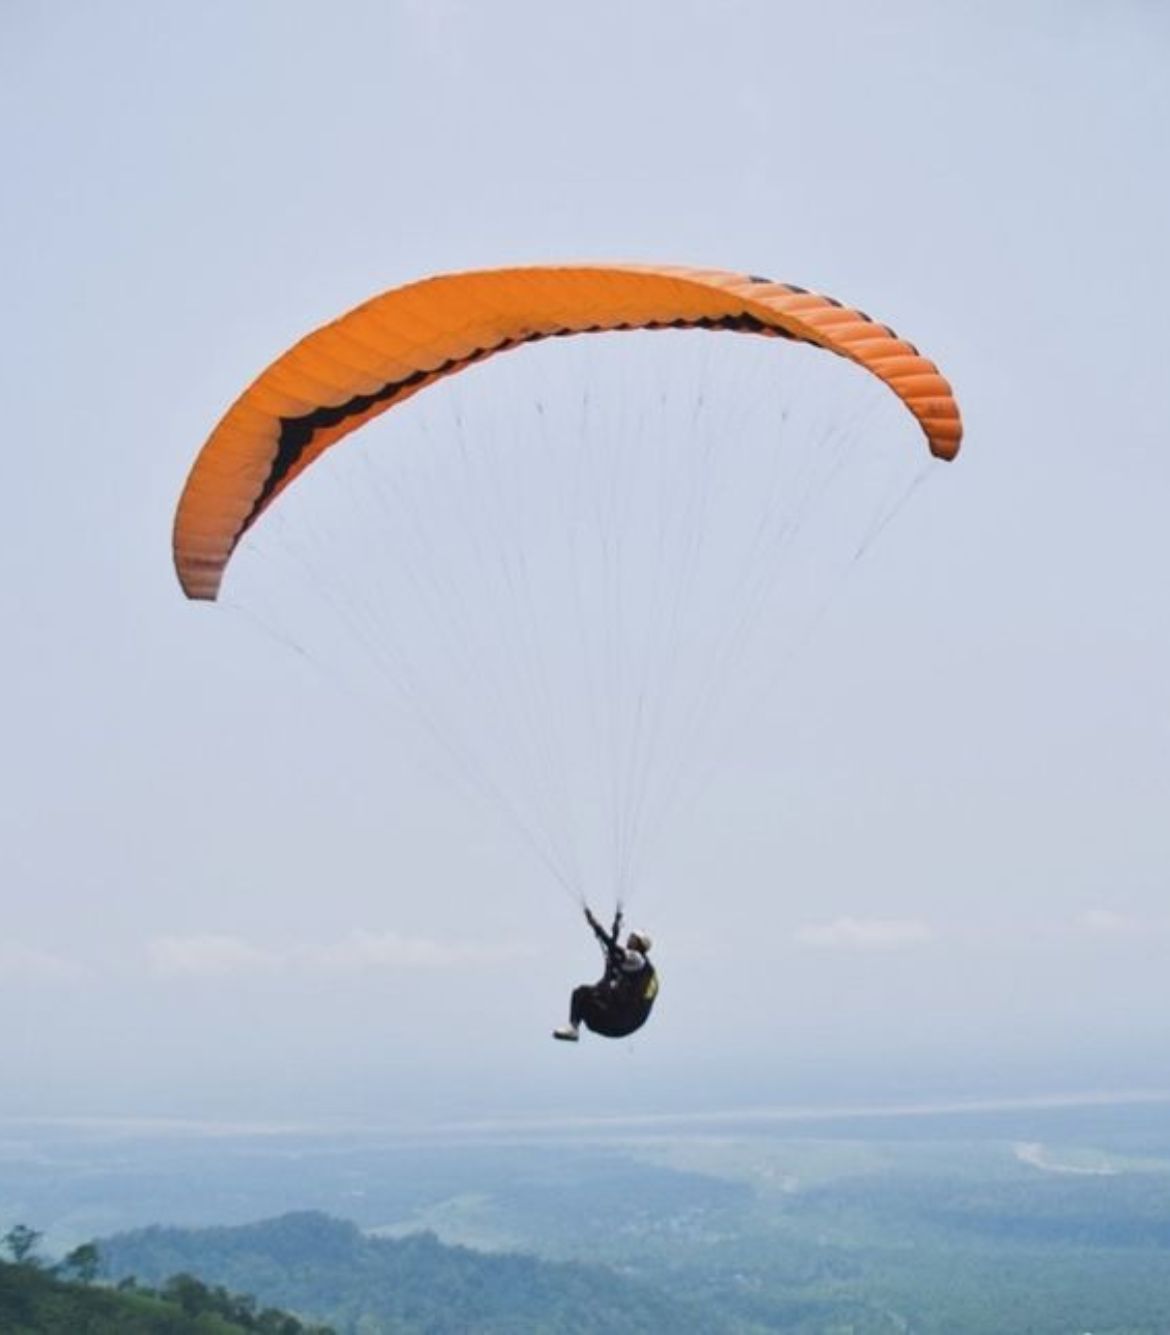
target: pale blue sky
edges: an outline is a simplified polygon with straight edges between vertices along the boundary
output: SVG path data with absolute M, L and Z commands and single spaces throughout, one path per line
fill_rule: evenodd
M 1165 314 L 1170 22 L 1157 4 L 590 3 L 253 3 L 45 5 L 8 0 L 0 12 L 0 131 L 6 178 L 0 219 L 7 433 L 0 598 L 9 648 L 0 670 L 5 761 L 0 778 L 1 992 L 25 1021 L 0 1036 L 0 1112 L 322 1111 L 387 1117 L 401 1100 L 470 1110 L 775 1100 L 822 1090 L 1160 1085 L 1170 942 L 1170 753 Z M 668 983 L 660 1016 L 637 1044 L 559 1050 L 546 1040 L 568 984 L 595 963 L 568 905 L 500 825 L 371 735 L 350 703 L 325 695 L 299 662 L 229 613 L 184 602 L 169 564 L 169 523 L 186 468 L 226 404 L 263 365 L 307 329 L 381 289 L 442 269 L 569 258 L 666 260 L 763 272 L 843 297 L 902 329 L 947 370 L 967 418 L 965 455 L 906 507 L 801 660 L 799 710 L 773 701 L 659 866 L 646 899 Z

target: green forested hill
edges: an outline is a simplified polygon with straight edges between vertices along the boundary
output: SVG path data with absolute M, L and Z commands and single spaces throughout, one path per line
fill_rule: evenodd
M 196 1274 L 207 1282 L 256 1293 L 265 1301 L 317 1316 L 347 1335 L 604 1335 L 658 1335 L 667 1330 L 702 1331 L 710 1335 L 745 1329 L 727 1324 L 718 1313 L 675 1300 L 602 1267 L 546 1262 L 525 1255 L 485 1254 L 442 1244 L 430 1233 L 395 1239 L 366 1237 L 357 1227 L 306 1211 L 250 1226 L 191 1230 L 155 1227 L 105 1239 L 100 1245 L 107 1273 L 113 1277 L 133 1272 L 149 1282 L 181 1270 Z
M 5 1335 L 258 1335 L 328 1335 L 322 1326 L 308 1327 L 286 1313 L 259 1309 L 252 1299 L 211 1291 L 189 1277 L 176 1277 L 161 1293 L 119 1290 L 64 1280 L 35 1265 L 0 1262 L 0 1330 Z M 239 1315 L 238 1322 L 227 1314 Z

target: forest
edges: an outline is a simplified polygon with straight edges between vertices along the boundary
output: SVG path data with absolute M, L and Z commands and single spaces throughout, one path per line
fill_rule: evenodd
M 55 1265 L 46 1264 L 36 1251 L 41 1235 L 27 1225 L 14 1225 L 2 1240 L 10 1259 L 0 1260 L 0 1327 L 6 1335 L 276 1335 L 335 1335 L 328 1326 L 305 1322 L 286 1312 L 262 1306 L 252 1296 L 230 1293 L 221 1286 L 209 1286 L 190 1274 L 176 1273 L 155 1289 L 127 1275 L 116 1286 L 97 1283 L 101 1252 L 95 1244 L 81 1244 Z

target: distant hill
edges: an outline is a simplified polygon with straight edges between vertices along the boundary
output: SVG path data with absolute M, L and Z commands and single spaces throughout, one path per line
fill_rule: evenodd
M 398 1239 L 368 1237 L 353 1225 L 316 1212 L 300 1212 L 248 1226 L 190 1229 L 154 1227 L 110 1237 L 99 1243 L 106 1274 L 113 1278 L 132 1273 L 149 1283 L 182 1270 L 207 1282 L 255 1293 L 261 1300 L 327 1321 L 342 1335 L 660 1335 L 665 1331 L 702 1331 L 706 1335 L 728 1335 L 745 1327 L 728 1325 L 718 1313 L 679 1301 L 601 1266 L 546 1262 L 520 1254 L 485 1254 L 442 1244 L 429 1232 Z
M 286 1313 L 260 1309 L 252 1299 L 210 1290 L 188 1277 L 175 1277 L 163 1293 L 115 1289 L 65 1280 L 36 1265 L 0 1263 L 0 1330 L 5 1335 L 258 1335 L 329 1335 L 322 1326 L 306 1326 Z

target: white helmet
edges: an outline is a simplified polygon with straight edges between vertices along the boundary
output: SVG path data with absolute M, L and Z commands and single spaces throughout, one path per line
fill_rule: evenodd
M 648 953 L 652 947 L 652 941 L 649 935 L 640 931 L 631 931 L 627 939 L 627 948 L 633 950 L 639 951 L 642 953 Z

